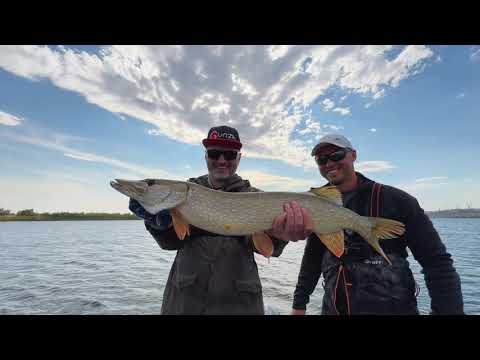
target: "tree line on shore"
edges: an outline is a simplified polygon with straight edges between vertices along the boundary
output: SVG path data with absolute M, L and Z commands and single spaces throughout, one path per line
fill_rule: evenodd
M 138 217 L 133 214 L 129 213 L 124 214 L 118 213 L 105 213 L 83 212 L 55 212 L 51 213 L 47 212 L 39 213 L 35 212 L 34 209 L 26 209 L 20 210 L 15 213 L 8 209 L 0 208 L 0 219 L 30 218 L 35 219 L 57 218 L 62 219 L 89 218 L 93 218 L 134 219 L 138 219 Z

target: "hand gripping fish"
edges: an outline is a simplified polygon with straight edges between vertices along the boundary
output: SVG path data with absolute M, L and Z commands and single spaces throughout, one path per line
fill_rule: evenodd
M 311 215 L 314 232 L 330 251 L 339 258 L 344 252 L 344 229 L 355 231 L 391 264 L 379 244 L 379 239 L 390 239 L 404 234 L 404 225 L 398 221 L 376 217 L 361 216 L 342 206 L 341 193 L 333 186 L 314 188 L 305 193 L 285 192 L 244 192 L 236 193 L 213 190 L 197 184 L 189 182 L 159 179 L 151 179 L 135 181 L 117 179 L 110 183 L 113 188 L 127 196 L 135 199 L 152 215 L 169 208 L 176 234 L 182 241 L 189 232 L 189 224 L 210 232 L 228 236 L 251 235 L 255 246 L 263 256 L 270 257 L 273 252 L 273 243 L 265 231 L 271 228 L 274 218 L 283 212 L 283 203 L 296 200 L 300 207 L 307 209 Z

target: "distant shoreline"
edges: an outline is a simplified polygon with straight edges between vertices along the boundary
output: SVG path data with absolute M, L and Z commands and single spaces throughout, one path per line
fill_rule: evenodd
M 104 214 L 100 215 L 90 215 L 66 216 L 44 215 L 20 216 L 14 215 L 0 216 L 0 222 L 15 221 L 89 221 L 93 220 L 97 221 L 112 220 L 141 220 L 140 218 L 132 214 L 112 214 L 110 215 Z
M 472 218 L 480 218 L 480 209 L 450 209 L 450 210 L 428 211 L 425 213 L 431 218 L 461 218 L 465 219 Z

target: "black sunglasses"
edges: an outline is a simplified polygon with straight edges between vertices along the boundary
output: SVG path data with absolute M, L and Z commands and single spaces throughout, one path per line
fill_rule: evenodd
M 224 159 L 228 161 L 235 160 L 237 157 L 238 152 L 237 151 L 229 150 L 221 151 L 223 150 L 209 149 L 211 150 L 207 150 L 207 154 L 208 158 L 213 160 L 217 160 L 219 159 L 222 154 L 224 158 Z
M 343 160 L 346 156 L 346 154 L 351 150 L 347 149 L 342 149 L 327 155 L 324 154 L 315 156 L 315 159 L 318 165 L 324 165 L 330 160 L 335 162 Z

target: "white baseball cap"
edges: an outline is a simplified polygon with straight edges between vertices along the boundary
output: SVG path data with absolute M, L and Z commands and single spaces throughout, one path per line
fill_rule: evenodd
M 348 148 L 353 150 L 353 147 L 351 143 L 345 136 L 338 134 L 327 134 L 320 139 L 318 143 L 313 149 L 311 153 L 312 156 L 316 156 L 315 155 L 320 148 L 329 144 L 332 144 L 341 148 Z

